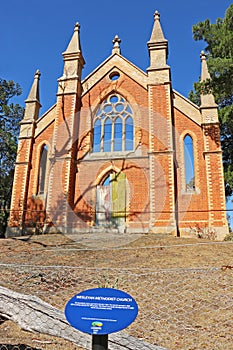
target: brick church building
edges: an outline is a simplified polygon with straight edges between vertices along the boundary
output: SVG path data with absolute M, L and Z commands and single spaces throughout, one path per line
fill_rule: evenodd
M 35 72 L 34 81 L 27 99 L 24 117 L 21 123 L 9 221 L 7 231 L 7 236 L 24 234 L 27 229 L 42 228 L 44 232 L 59 231 L 64 233 L 89 232 L 106 232 L 110 229 L 120 233 L 142 232 L 163 233 L 178 235 L 187 235 L 195 229 L 215 231 L 220 239 L 229 232 L 226 214 L 222 159 L 219 130 L 218 109 L 212 94 L 202 95 L 200 108 L 172 88 L 170 68 L 167 64 L 168 42 L 165 38 L 160 23 L 160 15 L 156 11 L 151 36 L 147 44 L 149 53 L 149 66 L 146 73 L 130 62 L 121 54 L 119 37 L 115 36 L 111 55 L 89 75 L 82 80 L 82 70 L 85 64 L 80 43 L 80 26 L 76 23 L 73 35 L 63 56 L 64 64 L 64 74 L 58 79 L 57 102 L 45 113 L 39 117 L 40 104 L 39 91 L 40 71 Z M 201 52 L 202 77 L 202 81 L 209 77 L 205 54 Z

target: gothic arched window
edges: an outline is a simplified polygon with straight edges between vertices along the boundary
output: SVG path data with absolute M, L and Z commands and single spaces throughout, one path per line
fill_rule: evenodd
M 44 194 L 45 190 L 46 174 L 47 165 L 48 153 L 48 147 L 47 145 L 43 145 L 41 150 L 39 167 L 38 184 L 38 189 L 37 194 L 42 195 L 40 194 Z
M 191 191 L 195 190 L 195 177 L 194 160 L 194 156 L 193 141 L 192 137 L 188 134 L 187 134 L 184 139 L 184 154 L 185 174 L 185 181 L 186 191 Z
M 117 94 L 113 94 L 103 101 L 98 109 L 94 119 L 93 147 L 93 152 L 109 152 L 130 151 L 134 149 L 134 124 L 132 116 L 132 110 L 128 102 L 121 96 Z

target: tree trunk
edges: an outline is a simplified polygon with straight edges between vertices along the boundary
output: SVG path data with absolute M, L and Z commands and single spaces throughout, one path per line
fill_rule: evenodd
M 79 345 L 80 343 L 88 345 L 91 344 L 91 340 L 89 336 L 78 331 L 69 325 L 62 311 L 55 308 L 51 305 L 43 301 L 39 298 L 35 296 L 27 295 L 15 292 L 9 289 L 0 286 L 0 314 L 3 318 L 8 319 L 18 324 L 21 329 L 28 331 L 41 333 L 63 338 Z

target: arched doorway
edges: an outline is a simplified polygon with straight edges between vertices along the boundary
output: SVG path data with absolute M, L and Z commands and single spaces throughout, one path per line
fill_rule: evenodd
M 122 228 L 125 226 L 126 210 L 126 175 L 122 172 L 118 173 L 112 172 L 105 177 L 100 185 L 97 186 L 96 191 L 96 225 L 104 227 L 109 227 Z

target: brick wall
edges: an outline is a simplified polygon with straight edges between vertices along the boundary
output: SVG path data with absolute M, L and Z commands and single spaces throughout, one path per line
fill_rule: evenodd
M 137 230 L 176 233 L 177 226 L 185 232 L 189 229 L 198 225 L 205 227 L 226 227 L 225 202 L 221 154 L 220 149 L 211 133 L 207 133 L 200 124 L 201 115 L 198 115 L 198 122 L 177 108 L 173 109 L 172 93 L 170 84 L 151 85 L 140 84 L 135 78 L 121 72 L 119 80 L 112 81 L 106 72 L 90 89 L 86 89 L 80 104 L 80 88 L 68 94 L 58 94 L 53 121 L 48 123 L 34 139 L 20 140 L 16 167 L 11 209 L 18 213 L 18 218 L 11 215 L 10 226 L 18 225 L 23 196 L 27 198 L 25 209 L 29 209 L 26 220 L 33 220 L 29 213 L 30 208 L 41 215 L 36 219 L 40 222 L 46 218 L 58 228 L 68 226 L 72 229 L 87 228 L 95 224 L 96 188 L 110 172 L 124 172 L 127 180 L 127 189 L 126 226 L 128 230 Z M 130 104 L 133 112 L 135 151 L 123 154 L 91 154 L 94 112 L 105 97 L 114 92 L 123 96 Z M 186 192 L 183 141 L 187 133 L 193 138 L 195 173 L 195 191 Z M 43 197 L 38 197 L 37 192 L 40 152 L 43 143 L 49 146 L 49 158 L 46 184 L 47 194 Z M 192 113 L 197 114 L 197 110 L 192 106 Z

